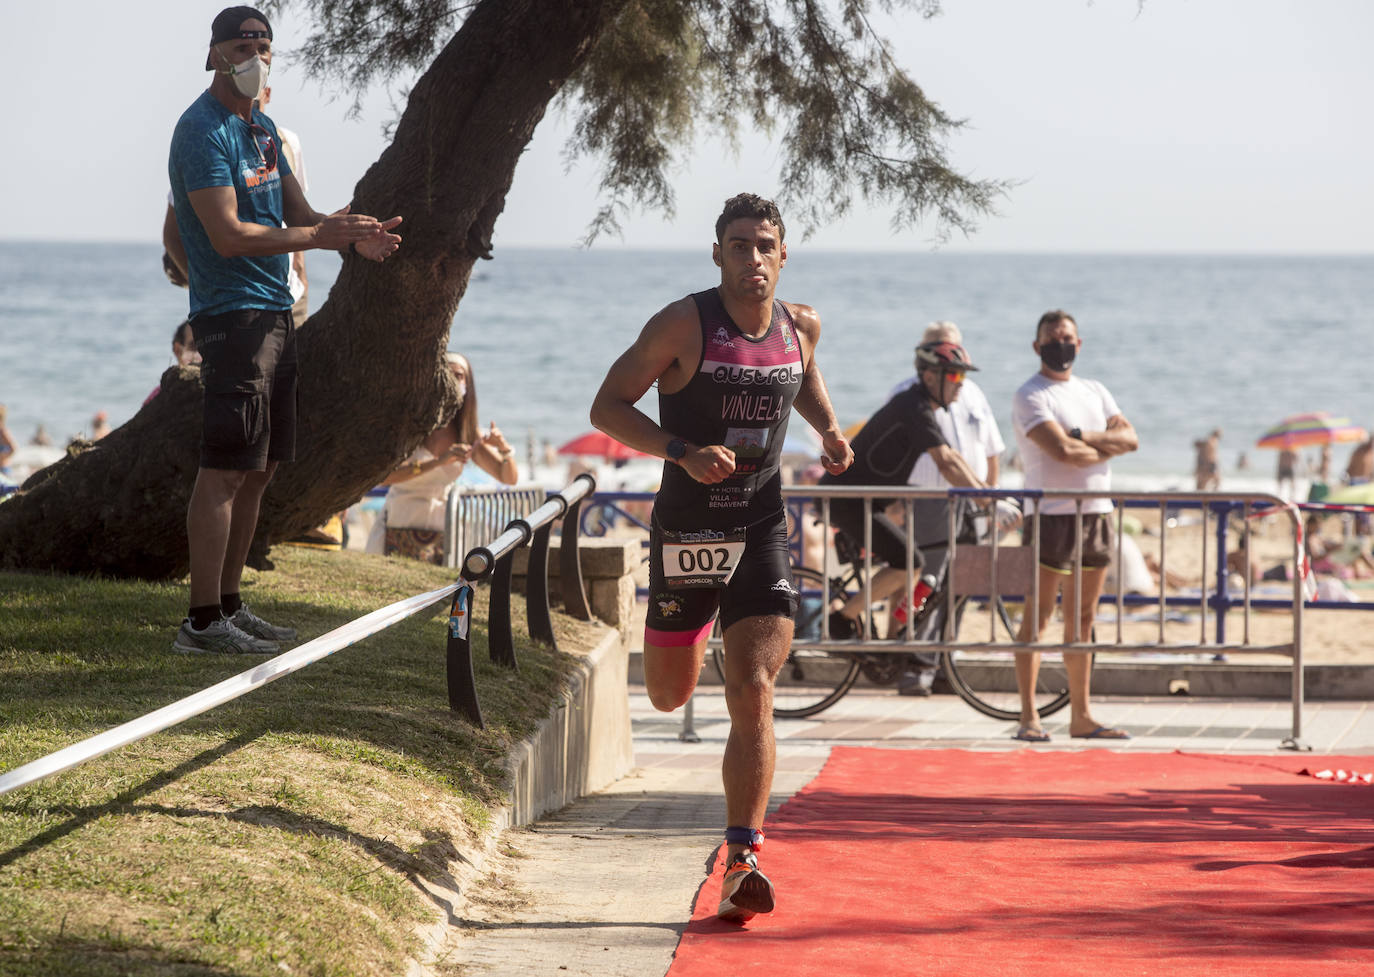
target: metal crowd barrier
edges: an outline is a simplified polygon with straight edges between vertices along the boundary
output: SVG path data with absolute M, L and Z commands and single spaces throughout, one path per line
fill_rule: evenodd
M 589 474 L 580 474 L 560 492 L 549 493 L 547 501 L 525 517 L 510 520 L 503 532 L 487 545 L 470 549 L 463 558 L 461 574 L 451 607 L 447 648 L 447 673 L 450 707 L 481 728 L 484 724 L 476 691 L 470 639 L 470 624 L 475 598 L 474 583 L 491 578 L 491 602 L 488 626 L 489 657 L 493 662 L 517 670 L 511 620 L 512 565 L 515 551 L 529 543 L 530 553 L 527 575 L 526 616 L 531 637 L 557 648 L 549 607 L 547 561 L 550 535 L 556 519 L 572 530 L 562 534 L 560 549 L 560 582 L 567 614 L 586 621 L 591 617 L 581 570 L 578 549 L 580 503 L 595 490 L 595 479 Z
M 470 543 L 493 538 L 514 519 L 534 509 L 544 502 L 547 494 L 545 488 L 533 483 L 512 485 L 482 486 L 452 485 L 446 497 L 445 511 L 444 566 L 456 568 L 459 564 L 459 555 L 467 552 Z
M 1021 499 L 1026 510 L 1022 517 L 1033 525 L 1034 546 L 1004 546 L 992 532 L 989 545 L 973 547 L 958 541 L 957 506 L 949 503 L 947 533 L 948 573 L 955 586 L 946 587 L 947 615 L 953 616 L 957 596 L 985 597 L 992 595 L 1025 603 L 1028 611 L 1039 603 L 1039 556 L 1041 504 L 1052 499 L 1073 502 L 1075 514 L 1074 605 L 1082 605 L 1082 506 L 1090 500 L 1109 499 L 1116 523 L 1116 592 L 1102 594 L 1098 602 L 1116 604 L 1115 641 L 1095 642 L 1079 634 L 1079 617 L 1073 614 L 1070 626 L 1071 641 L 1056 646 L 1065 651 L 1171 652 L 1209 652 L 1215 654 L 1275 654 L 1292 658 L 1292 735 L 1288 742 L 1296 746 L 1300 734 L 1303 693 L 1302 620 L 1304 606 L 1302 532 L 1297 507 L 1269 494 L 1087 492 L 956 488 L 947 490 L 921 489 L 905 486 L 855 489 L 832 486 L 798 486 L 784 488 L 784 497 L 812 499 L 820 506 L 824 540 L 830 540 L 832 499 L 862 499 L 864 508 L 863 561 L 864 607 L 872 614 L 872 521 L 874 499 L 897 499 L 905 505 L 907 537 L 906 587 L 914 586 L 915 503 L 920 500 Z M 1227 590 L 1225 557 L 1230 512 L 1242 514 L 1242 551 L 1249 569 L 1251 515 L 1285 515 L 1293 526 L 1293 573 L 1291 599 L 1263 600 L 1252 597 L 1248 571 L 1240 599 L 1231 598 Z M 1160 575 L 1156 595 L 1125 593 L 1122 555 L 1125 508 L 1158 507 L 1161 516 Z M 1201 513 L 1201 585 L 1198 597 L 1166 594 L 1168 515 L 1171 510 L 1196 507 Z M 1031 644 L 996 640 L 996 614 L 989 613 L 989 640 L 949 643 L 936 640 L 823 637 L 807 646 L 838 653 L 861 646 L 865 652 L 1032 650 L 1039 637 L 1038 615 L 1031 615 Z M 1250 640 L 1250 609 L 1257 606 L 1291 609 L 1292 641 L 1258 646 Z M 1125 642 L 1123 635 L 1126 605 L 1158 605 L 1157 642 Z M 1198 606 L 1200 630 L 1197 643 L 1166 643 L 1164 630 L 1169 607 Z M 1218 586 L 1209 593 L 1208 581 L 1209 513 L 1218 516 L 1217 537 L 1221 546 Z M 974 587 L 960 569 L 960 551 L 977 552 L 979 568 L 986 564 L 986 584 Z M 1225 642 L 1224 613 L 1234 607 L 1242 608 L 1243 634 L 1240 643 Z M 999 585 L 999 574 L 1014 566 L 1023 571 L 1022 592 Z M 1207 641 L 1207 609 L 1216 612 L 1217 641 Z M 836 574 L 827 545 L 821 571 L 827 581 Z

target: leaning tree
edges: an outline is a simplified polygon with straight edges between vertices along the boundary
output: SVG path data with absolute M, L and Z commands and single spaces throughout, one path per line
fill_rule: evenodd
M 868 18 L 873 9 L 907 8 L 924 18 L 939 12 L 936 0 L 495 0 L 275 0 L 268 11 L 305 7 L 315 32 L 295 49 L 314 78 L 342 83 L 354 91 L 423 68 L 394 127 L 392 143 L 357 183 L 351 204 L 355 212 L 405 216 L 403 249 L 382 265 L 348 257 L 326 302 L 301 329 L 300 456 L 280 469 L 265 498 L 258 531 L 259 548 L 307 529 L 359 499 L 455 409 L 457 398 L 441 359 L 474 262 L 486 257 L 520 156 L 553 100 L 576 121 L 567 152 L 600 161 L 602 204 L 587 225 L 589 239 L 615 228 L 630 206 L 673 212 L 672 164 L 691 147 L 697 125 L 731 144 L 741 128 L 779 131 L 786 150 L 779 197 L 800 227 L 815 227 L 844 213 L 856 196 L 890 206 L 897 228 L 932 219 L 938 233 L 967 231 L 1005 189 L 1001 183 L 968 179 L 947 164 L 944 142 L 961 123 L 942 112 L 895 62 Z M 0 566 L 156 578 L 182 576 L 189 565 L 183 517 L 198 466 L 200 380 L 197 368 L 173 368 L 162 377 L 163 393 L 112 434 L 36 474 L 0 510 Z

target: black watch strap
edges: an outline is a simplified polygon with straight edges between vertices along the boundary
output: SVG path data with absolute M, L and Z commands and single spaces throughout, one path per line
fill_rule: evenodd
M 676 462 L 680 462 L 687 452 L 687 444 L 683 439 L 677 438 L 673 438 L 668 443 L 666 450 L 668 459 Z
M 1078 427 L 1073 427 L 1068 433 L 1071 438 L 1082 440 L 1082 430 Z

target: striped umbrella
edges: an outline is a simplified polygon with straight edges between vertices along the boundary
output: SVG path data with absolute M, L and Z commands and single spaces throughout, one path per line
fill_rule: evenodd
M 1368 436 L 1365 430 L 1351 423 L 1348 417 L 1333 415 L 1323 411 L 1291 415 L 1267 431 L 1257 442 L 1258 448 L 1291 449 L 1340 442 L 1364 441 Z

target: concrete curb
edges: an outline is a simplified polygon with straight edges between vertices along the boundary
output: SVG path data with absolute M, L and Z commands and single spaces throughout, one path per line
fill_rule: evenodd
M 502 834 L 511 827 L 522 826 L 624 777 L 633 767 L 633 747 L 627 685 L 627 659 L 619 631 L 608 628 L 599 643 L 583 655 L 583 662 L 575 666 L 553 711 L 528 738 L 513 746 L 505 764 L 510 778 L 510 801 L 491 811 L 491 821 L 476 840 L 476 847 L 464 852 L 450 868 L 459 887 L 451 889 L 430 880 L 418 880 L 434 905 L 442 907 L 439 919 L 416 928 L 423 947 L 420 959 L 411 959 L 406 977 L 435 977 L 434 964 L 445 956 L 457 934 L 454 929 L 460 908 L 468 901 L 464 892 L 484 875 Z
M 601 642 L 585 654 L 585 664 L 575 669 L 556 709 L 529 738 L 514 746 L 506 763 L 511 778 L 511 800 L 496 813 L 496 831 L 529 823 L 627 775 L 634 763 L 628 698 L 627 659 L 617 631 L 608 630 Z

